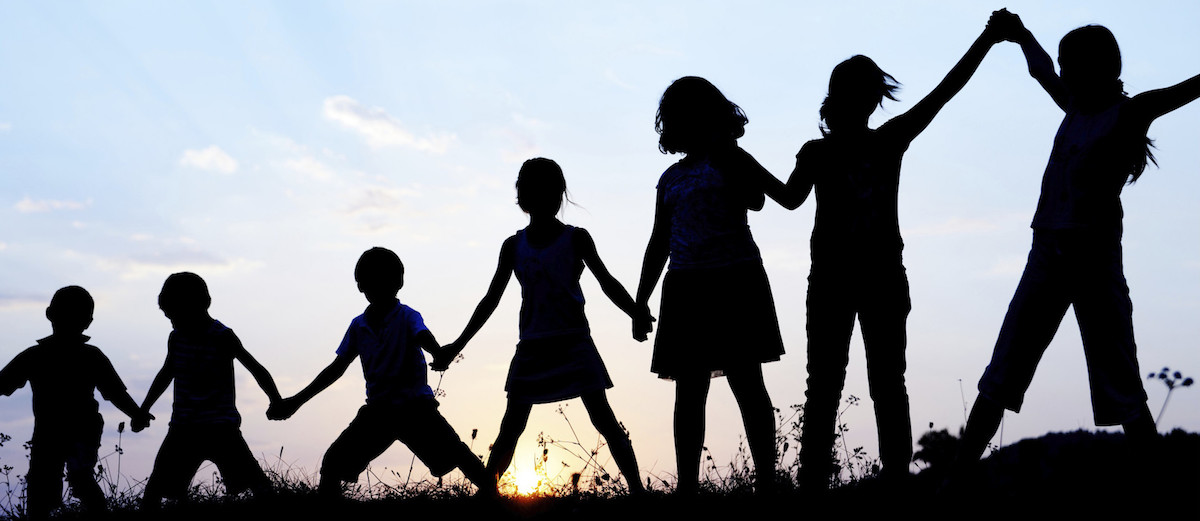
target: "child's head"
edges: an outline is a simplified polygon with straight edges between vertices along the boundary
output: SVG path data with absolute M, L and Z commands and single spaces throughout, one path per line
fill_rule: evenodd
M 884 98 L 896 101 L 894 94 L 899 88 L 899 83 L 889 74 L 885 72 L 871 59 L 862 55 L 856 55 L 842 62 L 834 68 L 830 78 L 828 93 L 822 104 L 819 112 L 822 120 L 822 133 L 827 134 L 837 128 L 849 125 L 864 125 L 877 106 L 881 106 Z
M 181 272 L 170 275 L 165 281 L 158 297 L 158 303 L 160 308 L 167 317 L 173 321 L 190 317 L 203 316 L 211 305 L 211 299 L 207 285 L 199 275 L 191 272 Z
M 1115 36 L 1106 28 L 1099 25 L 1087 25 L 1071 31 L 1060 40 L 1058 61 L 1060 68 L 1060 76 L 1071 95 L 1086 100 L 1107 97 L 1123 93 L 1123 83 L 1119 78 L 1122 67 L 1121 55 Z
M 404 285 L 404 267 L 398 256 L 391 250 L 380 247 L 375 247 L 368 250 L 361 255 L 356 265 L 354 273 L 358 288 L 372 304 L 383 303 L 395 299 L 398 292 Z
M 659 148 L 662 153 L 691 153 L 716 146 L 731 145 L 744 135 L 744 127 L 749 121 L 742 109 L 728 99 L 711 83 L 700 77 L 688 76 L 676 80 L 663 92 L 656 116 L 655 129 L 660 135 Z
M 555 161 L 544 158 L 534 158 L 524 162 L 518 174 L 518 178 L 515 185 L 517 192 L 517 203 L 522 210 L 530 214 L 556 214 L 561 209 L 563 201 L 567 198 L 567 193 L 564 174 L 560 167 Z
M 67 286 L 56 291 L 51 300 L 45 312 L 47 319 L 51 322 L 53 330 L 57 333 L 81 333 L 89 327 L 93 319 L 94 301 L 90 294 L 83 288 L 79 286 Z

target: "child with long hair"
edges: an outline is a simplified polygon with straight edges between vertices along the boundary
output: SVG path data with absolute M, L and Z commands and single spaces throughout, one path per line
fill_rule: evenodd
M 502 243 L 497 269 L 489 287 L 460 336 L 436 357 L 432 368 L 442 371 L 478 332 L 497 307 L 511 276 L 515 276 L 523 289 L 519 325 L 520 340 L 511 363 L 506 388 L 508 395 L 507 407 L 486 468 L 493 476 L 500 477 L 511 464 L 518 438 L 525 429 L 533 404 L 550 403 L 580 397 L 597 431 L 603 436 L 632 493 L 643 493 L 639 470 L 628 435 L 613 413 L 604 390 L 613 386 L 590 334 L 580 282 L 584 267 L 589 268 L 608 297 L 632 318 L 644 322 L 651 320 L 647 306 L 638 306 L 601 261 L 592 238 L 586 230 L 564 224 L 557 217 L 567 193 L 563 170 L 552 160 L 537 157 L 522 164 L 516 184 L 518 205 L 529 215 L 530 224 Z
M 885 98 L 895 101 L 896 80 L 865 55 L 852 56 L 833 69 L 827 95 L 820 109 L 823 138 L 806 143 L 797 155 L 796 168 L 787 184 L 801 202 L 815 189 L 817 209 L 811 241 L 812 264 L 807 297 L 808 373 L 799 480 L 803 488 L 817 492 L 829 487 L 835 466 L 832 456 L 838 404 L 845 380 L 850 340 L 857 315 L 865 345 L 869 388 L 875 409 L 883 476 L 907 476 L 912 454 L 912 432 L 905 380 L 906 318 L 911 308 L 908 282 L 902 260 L 903 245 L 898 222 L 898 191 L 902 158 L 912 141 L 921 134 L 948 101 L 964 87 L 998 37 L 990 24 L 940 83 L 913 108 L 872 130 L 867 120 Z
M 676 381 L 674 420 L 677 470 L 677 494 L 694 494 L 698 488 L 699 467 L 705 428 L 705 406 L 711 378 L 725 375 L 740 407 L 760 492 L 767 492 L 773 485 L 775 462 L 773 407 L 763 381 L 761 364 L 778 360 L 784 351 L 769 282 L 747 221 L 747 211 L 762 209 L 766 194 L 792 209 L 785 187 L 736 144 L 748 121 L 744 112 L 707 80 L 697 77 L 682 77 L 671 84 L 661 97 L 656 120 L 660 152 L 685 155 L 663 173 L 658 184 L 654 222 L 644 259 L 637 296 L 638 309 L 645 308 L 665 266 L 659 322 L 651 368 L 658 376 Z M 634 337 L 643 338 L 652 327 L 648 320 L 634 321 Z
M 1146 131 L 1154 120 L 1200 97 L 1200 74 L 1176 85 L 1128 97 L 1120 80 L 1121 56 L 1114 34 L 1102 26 L 1090 25 L 1070 31 L 1059 43 L 1059 74 L 1055 74 L 1052 60 L 1016 15 L 1003 10 L 996 12 L 1005 38 L 1020 44 L 1031 74 L 1065 113 L 1044 174 L 1039 202 L 1032 223 L 1033 241 L 1027 264 L 1003 323 L 992 357 L 978 385 L 980 394 L 973 407 L 960 446 L 959 461 L 963 464 L 978 460 L 998 427 L 1005 408 L 1018 413 L 1037 365 L 1070 305 L 1074 307 L 1087 361 L 1095 422 L 1100 426 L 1121 424 L 1128 438 L 1140 443 L 1157 437 L 1138 366 L 1132 323 L 1132 305 L 1123 271 L 1121 238 L 1123 212 L 1119 197 L 1124 186 L 1137 180 L 1152 158 Z

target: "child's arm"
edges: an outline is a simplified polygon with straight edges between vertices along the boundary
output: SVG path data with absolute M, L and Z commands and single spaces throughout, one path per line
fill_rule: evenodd
M 740 147 L 734 147 L 733 152 L 725 159 L 733 163 L 727 167 L 740 176 L 746 176 L 755 187 L 760 187 L 763 193 L 788 210 L 794 210 L 802 204 L 807 196 L 794 189 L 791 177 L 786 185 L 778 179 L 765 168 L 750 154 Z M 758 200 L 756 206 L 752 205 L 750 209 L 759 211 L 762 207 L 762 201 Z M 794 177 L 797 172 L 793 172 Z
M 148 413 L 153 405 L 164 392 L 174 378 L 169 369 L 170 365 L 170 356 L 168 353 L 168 357 L 163 366 L 155 377 L 140 408 L 143 413 L 151 419 L 154 417 Z M 131 429 L 135 432 L 139 432 L 149 426 L 149 421 L 144 417 L 147 421 L 141 422 L 137 421 L 131 422 Z
M 989 23 L 963 56 L 953 67 L 946 76 L 934 89 L 907 112 L 894 118 L 883 125 L 880 130 L 887 129 L 892 132 L 896 132 L 905 143 L 910 142 L 923 132 L 941 110 L 965 85 L 973 75 L 992 46 L 999 41 L 1002 34 L 989 20 Z M 998 15 L 993 14 L 993 20 Z
M 91 362 L 96 366 L 92 368 L 96 377 L 96 388 L 106 400 L 110 402 L 121 411 L 131 418 L 131 424 L 144 427 L 155 417 L 141 409 L 129 394 L 126 387 L 108 358 L 101 354 Z
M 260 387 L 269 398 L 270 403 L 275 403 L 281 400 L 281 396 L 273 379 L 269 372 L 246 350 L 240 340 L 234 337 L 234 358 L 237 360 L 249 371 Z
M 354 360 L 355 355 L 338 355 L 331 363 L 317 375 L 311 383 L 293 397 L 278 400 L 270 406 L 267 411 L 268 418 L 275 420 L 284 420 L 292 416 L 301 406 L 338 380 Z
M 1155 119 L 1200 98 L 1200 74 L 1173 86 L 1145 92 L 1133 97 L 1126 107 L 1135 116 L 1141 118 L 1144 125 L 1148 127 Z
M 1052 59 L 1032 34 L 1024 26 L 1018 15 L 1008 12 L 1005 8 L 995 12 L 990 23 L 995 25 L 1004 38 L 1019 44 L 1026 59 L 1029 73 L 1043 88 L 1060 108 L 1066 112 L 1070 102 L 1069 95 L 1065 85 L 1055 71 L 1054 63 Z
M 664 192 L 660 189 L 657 194 L 654 222 L 651 234 L 644 256 L 635 304 L 638 309 L 648 309 L 648 302 L 666 265 L 669 255 L 669 243 L 670 225 L 673 208 L 664 201 Z M 653 328 L 651 322 L 635 317 L 633 323 L 632 333 L 634 338 L 639 341 L 645 341 Z
M 498 261 L 497 269 L 486 293 L 477 306 L 463 331 L 455 341 L 441 349 L 435 355 L 435 359 L 432 367 L 436 370 L 444 370 L 455 356 L 464 349 L 466 345 L 484 325 L 496 309 L 507 286 L 514 268 L 515 237 L 511 237 L 503 243 Z
M 601 288 L 614 304 L 632 319 L 648 323 L 654 320 L 647 305 L 638 306 L 624 287 L 608 270 L 599 256 L 592 237 L 586 230 L 581 228 L 576 230 L 572 239 L 577 253 L 596 278 Z

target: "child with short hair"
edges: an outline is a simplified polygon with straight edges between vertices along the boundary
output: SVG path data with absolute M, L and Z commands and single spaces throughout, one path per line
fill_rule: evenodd
M 234 361 L 238 361 L 250 372 L 272 403 L 279 402 L 280 395 L 270 373 L 249 354 L 233 331 L 209 315 L 211 299 L 205 280 L 193 273 L 183 272 L 169 275 L 158 297 L 159 306 L 174 328 L 168 339 L 166 360 L 151 385 L 141 409 L 145 415 L 170 384 L 174 381 L 174 398 L 169 429 L 158 452 L 143 498 L 144 508 L 158 509 L 164 496 L 176 499 L 183 498 L 194 475 L 204 460 L 212 461 L 220 471 L 227 493 L 234 494 L 249 489 L 258 497 L 271 494 L 273 487 L 250 450 L 240 430 L 241 418 L 235 405 Z M 135 432 L 145 428 L 145 424 L 134 422 Z
M 267 416 L 277 420 L 288 419 L 304 404 L 340 378 L 357 356 L 361 359 L 366 387 L 366 401 L 352 422 L 331 445 L 323 458 L 318 489 L 322 496 L 340 495 L 342 482 L 355 481 L 371 460 L 379 456 L 395 441 L 403 442 L 435 475 L 441 476 L 458 467 L 483 493 L 494 493 L 495 482 L 484 469 L 480 461 L 461 440 L 437 409 L 438 404 L 427 382 L 427 371 L 422 349 L 436 355 L 442 350 L 418 312 L 400 302 L 396 296 L 404 283 L 404 268 L 398 256 L 388 249 L 375 247 L 362 254 L 355 268 L 356 285 L 370 303 L 364 312 L 353 320 L 336 352 L 337 357 L 300 392 L 271 407 Z
M 104 508 L 105 498 L 94 476 L 104 422 L 93 394 L 97 390 L 137 424 L 147 424 L 153 417 L 139 409 L 107 357 L 96 347 L 86 343 L 90 338 L 82 334 L 93 321 L 94 301 L 83 287 L 69 286 L 60 289 L 54 294 L 45 313 L 51 323 L 53 334 L 37 341 L 37 345 L 24 350 L 0 371 L 0 394 L 8 396 L 29 382 L 33 393 L 34 426 L 27 479 L 27 512 L 31 518 L 45 518 L 61 501 L 64 463 L 73 495 L 89 510 Z

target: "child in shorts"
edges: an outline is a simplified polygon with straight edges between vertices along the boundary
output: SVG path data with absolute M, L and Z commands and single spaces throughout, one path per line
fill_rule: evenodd
M 232 330 L 210 316 L 208 311 L 211 299 L 205 280 L 193 273 L 181 272 L 167 277 L 158 298 L 159 307 L 171 322 L 173 330 L 168 338 L 166 359 L 153 381 L 141 408 L 145 416 L 170 383 L 174 382 L 174 397 L 169 428 L 157 455 L 143 498 L 143 508 L 157 509 L 164 498 L 183 499 L 192 480 L 204 460 L 212 461 L 220 471 L 227 493 L 234 494 L 250 489 L 256 497 L 272 494 L 272 486 L 250 450 L 240 430 L 241 419 L 235 403 L 234 360 L 238 361 L 250 372 L 273 404 L 281 398 L 269 372 L 248 353 Z M 135 422 L 132 429 L 139 431 L 147 425 Z
M 27 476 L 27 514 L 32 518 L 46 518 L 61 501 L 64 464 L 73 495 L 89 510 L 105 508 L 105 498 L 94 477 L 103 425 L 93 391 L 99 390 L 102 396 L 131 418 L 135 425 L 148 423 L 153 417 L 139 409 L 107 357 L 96 347 L 86 343 L 90 338 L 82 333 L 91 325 L 95 302 L 83 287 L 69 286 L 59 289 L 53 296 L 45 314 L 51 323 L 53 334 L 37 341 L 37 345 L 24 350 L 0 371 L 0 394 L 8 396 L 29 382 L 33 393 L 34 430 L 30 444 L 29 469 Z
M 366 401 L 350 424 L 329 447 L 322 460 L 318 490 L 322 496 L 340 496 L 342 483 L 355 481 L 371 461 L 380 455 L 395 441 L 402 441 L 438 477 L 458 468 L 484 493 L 494 493 L 495 481 L 438 411 L 434 393 L 427 382 L 426 364 L 422 349 L 436 355 L 442 350 L 418 312 L 398 301 L 397 294 L 404 284 L 404 268 L 398 256 L 388 249 L 376 247 L 362 253 L 355 269 L 356 285 L 370 303 L 364 312 L 353 320 L 336 352 L 336 358 L 300 392 L 268 409 L 269 418 L 280 420 L 289 418 L 304 404 L 340 378 L 356 357 L 361 358 L 366 388 Z

